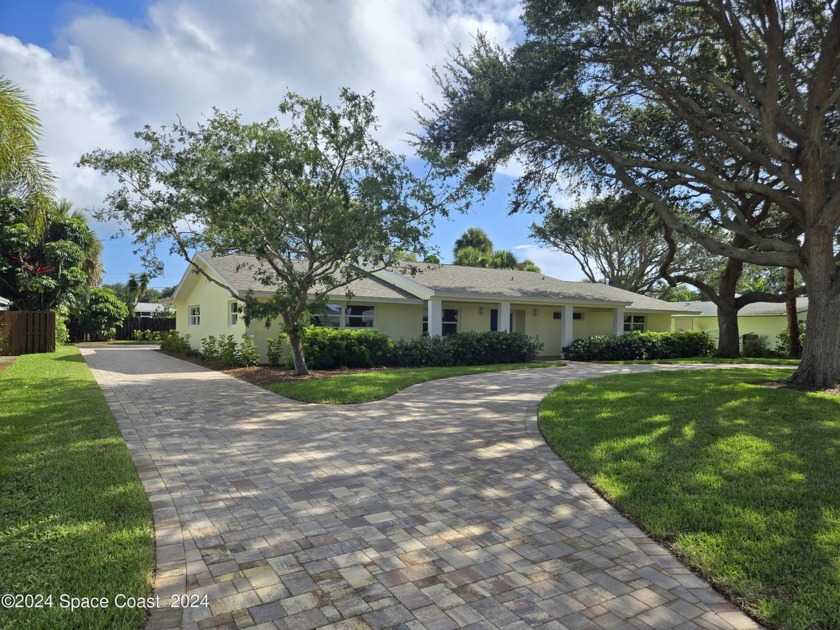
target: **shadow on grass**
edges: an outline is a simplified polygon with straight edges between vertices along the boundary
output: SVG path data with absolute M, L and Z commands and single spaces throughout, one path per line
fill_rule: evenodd
M 562 386 L 542 403 L 541 428 L 555 451 L 602 492 L 611 502 L 736 598 L 746 598 L 750 610 L 769 623 L 787 628 L 840 628 L 840 493 L 837 482 L 840 471 L 840 399 L 830 396 L 764 387 L 761 383 L 782 378 L 786 374 L 780 370 L 715 371 L 614 377 Z

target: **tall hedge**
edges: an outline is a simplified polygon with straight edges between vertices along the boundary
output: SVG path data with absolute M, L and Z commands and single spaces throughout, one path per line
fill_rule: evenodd
M 308 367 L 312 369 L 359 368 L 375 367 L 390 364 L 392 350 L 392 343 L 386 334 L 372 330 L 356 330 L 338 329 L 310 326 L 305 330 L 302 340 L 304 354 Z
M 442 337 L 420 337 L 409 340 L 398 340 L 394 346 L 394 365 L 409 367 L 496 364 L 505 363 L 530 362 L 537 357 L 544 344 L 521 333 L 510 333 L 494 331 L 469 331 Z
M 596 336 L 574 340 L 564 351 L 564 356 L 572 360 L 588 361 L 666 359 L 673 358 L 709 357 L 716 348 L 714 341 L 705 333 L 692 331 L 677 331 L 675 332 L 631 332 L 621 336 Z
M 315 369 L 325 369 L 385 366 L 411 367 L 468 365 L 521 362 L 532 361 L 542 348 L 543 344 L 523 334 L 488 331 L 482 332 L 464 332 L 443 337 L 435 336 L 423 336 L 412 339 L 393 342 L 383 333 L 370 330 L 353 330 L 313 327 L 306 328 L 303 338 L 303 347 L 308 367 Z

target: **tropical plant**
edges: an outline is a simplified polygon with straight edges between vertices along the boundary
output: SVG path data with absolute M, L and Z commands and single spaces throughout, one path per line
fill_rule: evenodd
M 26 221 L 37 233 L 43 228 L 55 193 L 54 178 L 37 145 L 40 134 L 41 126 L 35 107 L 25 94 L 6 77 L 0 76 L 0 196 L 18 197 L 24 200 L 27 211 Z

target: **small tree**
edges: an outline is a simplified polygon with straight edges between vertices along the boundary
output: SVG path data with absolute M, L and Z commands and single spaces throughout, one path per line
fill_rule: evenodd
M 120 186 L 107 197 L 107 206 L 98 216 L 121 220 L 129 226 L 149 266 L 160 269 L 155 247 L 163 241 L 173 242 L 172 251 L 182 256 L 210 281 L 227 288 L 193 262 L 192 252 L 203 250 L 218 255 L 236 253 L 255 256 L 254 277 L 275 291 L 268 301 L 245 295 L 245 321 L 280 319 L 287 334 L 297 374 L 308 374 L 300 338 L 311 314 L 323 308 L 329 294 L 371 271 L 396 263 L 396 252 L 408 251 L 423 255 L 435 214 L 468 206 L 469 195 L 446 191 L 446 164 L 422 178 L 410 172 L 403 159 L 387 150 L 372 137 L 377 125 L 372 97 L 359 95 L 344 89 L 337 108 L 289 92 L 278 111 L 291 122 L 287 127 L 278 119 L 246 124 L 236 115 L 216 111 L 208 121 L 191 130 L 179 122 L 158 132 L 148 127 L 136 134 L 146 147 L 123 153 L 99 149 L 83 156 L 79 163 L 116 176 Z
M 129 314 L 129 310 L 114 292 L 106 288 L 94 287 L 90 289 L 87 305 L 74 318 L 74 327 L 81 332 L 90 336 L 91 340 L 102 341 L 114 338 L 117 328 Z
M 49 310 L 66 307 L 72 310 L 84 304 L 89 278 L 86 268 L 88 246 L 96 238 L 82 216 L 62 212 L 56 204 L 50 205 L 40 229 L 34 230 L 28 222 L 29 209 L 22 199 L 6 197 L 0 199 L 0 293 L 11 298 L 13 308 L 20 310 Z

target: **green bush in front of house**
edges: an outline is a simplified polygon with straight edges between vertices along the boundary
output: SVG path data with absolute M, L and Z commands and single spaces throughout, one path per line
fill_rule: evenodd
M 338 329 L 310 326 L 304 332 L 302 343 L 307 366 L 312 369 L 364 368 L 389 365 L 392 354 L 393 343 L 386 334 L 372 330 L 358 330 Z
M 564 349 L 564 356 L 569 359 L 583 361 L 640 360 L 703 357 L 711 356 L 715 349 L 714 341 L 704 333 L 692 331 L 660 332 L 645 331 L 647 332 L 632 332 L 619 336 L 611 336 L 603 335 L 577 339 Z
M 399 340 L 394 344 L 393 365 L 404 367 L 428 367 L 530 362 L 535 359 L 543 347 L 542 343 L 521 333 L 510 333 L 494 331 L 469 331 L 450 335 L 443 337 L 420 337 L 409 340 Z

